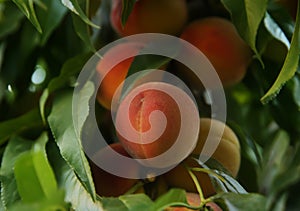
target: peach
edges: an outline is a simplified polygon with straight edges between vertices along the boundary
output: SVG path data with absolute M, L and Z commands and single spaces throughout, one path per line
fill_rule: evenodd
M 125 26 L 122 26 L 121 22 L 122 4 L 123 0 L 113 0 L 111 12 L 110 16 L 111 24 L 117 33 L 121 36 L 127 36 L 140 33 L 162 33 L 166 34 L 177 35 L 182 29 L 187 20 L 188 16 L 186 1 L 184 0 L 140 0 L 136 2 L 133 9 L 126 22 Z
M 178 159 L 180 163 L 195 147 L 199 130 L 197 122 L 200 118 L 196 106 L 189 96 L 184 91 L 177 87 L 163 82 L 148 82 L 133 89 L 129 93 L 122 101 L 117 111 L 116 120 L 116 124 L 117 134 L 121 143 L 130 155 L 135 158 L 144 159 L 153 158 L 164 153 L 176 142 L 176 146 L 180 145 L 180 147 L 172 157 L 171 162 Z
M 198 206 L 200 206 L 201 200 L 199 195 L 195 193 L 193 193 L 187 192 L 186 195 L 187 201 L 189 205 L 197 207 Z M 222 211 L 222 210 L 216 203 L 212 202 L 208 202 L 205 206 L 210 208 L 210 210 L 218 211 Z M 167 208 L 166 211 L 190 211 L 193 209 L 189 209 L 184 207 L 169 207 L 171 208 Z
M 246 73 L 247 68 L 251 60 L 251 50 L 239 35 L 235 27 L 229 20 L 218 17 L 208 17 L 191 22 L 184 30 L 180 37 L 198 48 L 209 60 L 215 69 L 221 81 L 224 86 L 231 86 L 241 81 Z M 187 71 L 184 67 L 182 72 Z M 182 69 L 180 65 L 178 69 Z
M 134 43 L 123 43 L 118 45 L 117 45 L 107 51 L 97 65 L 96 69 L 99 77 L 103 79 L 98 90 L 97 95 L 97 99 L 100 104 L 107 109 L 111 110 L 111 105 L 113 97 L 118 87 L 125 79 L 127 75 L 129 69 L 135 57 L 131 57 L 126 59 L 115 65 L 112 63 L 114 58 L 118 57 L 122 57 L 129 53 L 137 54 L 140 49 L 142 48 L 142 44 Z M 110 68 L 113 64 L 114 66 Z
M 240 145 L 238 139 L 233 131 L 226 125 L 220 121 L 206 118 L 201 118 L 200 123 L 200 130 L 198 142 L 192 154 L 195 155 L 199 155 L 201 152 L 208 135 L 208 132 L 211 126 L 210 125 L 212 122 L 212 137 L 207 141 L 213 141 L 219 138 L 220 142 L 215 151 L 212 155 L 212 158 L 219 162 L 233 177 L 236 177 L 240 166 L 240 162 L 241 158 L 240 153 Z M 197 191 L 196 187 L 188 172 L 185 167 L 183 163 L 180 164 L 164 175 L 168 184 L 173 187 L 183 188 L 188 191 L 195 192 Z M 200 172 L 194 172 L 205 196 L 213 195 L 215 191 L 209 177 L 206 173 Z M 189 157 L 184 162 L 186 166 L 193 167 L 201 167 L 195 160 Z M 220 137 L 219 135 L 222 129 L 225 125 L 224 131 Z
M 96 191 L 100 196 L 109 197 L 114 197 L 119 196 L 127 192 L 132 187 L 137 183 L 138 179 L 132 179 L 124 178 L 114 175 L 111 174 L 100 168 L 92 162 L 91 163 L 91 169 L 93 178 L 95 185 Z M 124 156 L 130 157 L 120 143 L 115 143 L 108 146 L 120 154 Z M 133 167 L 128 166 L 130 167 L 126 167 L 126 171 L 136 171 L 138 170 Z M 104 156 L 107 160 L 111 159 L 111 155 L 105 154 Z M 100 154 L 95 153 L 94 159 L 98 159 L 97 158 Z M 101 149 L 100 151 L 97 153 L 101 153 Z M 101 158 L 103 158 L 103 155 L 101 155 Z

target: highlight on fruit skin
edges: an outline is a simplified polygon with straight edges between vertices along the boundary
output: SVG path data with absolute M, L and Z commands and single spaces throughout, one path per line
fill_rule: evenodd
M 117 111 L 115 124 L 118 138 L 126 150 L 133 158 L 144 159 L 144 164 L 148 163 L 150 165 L 155 164 L 162 166 L 175 165 L 184 159 L 192 151 L 196 144 L 199 130 L 199 113 L 194 101 L 181 89 L 173 85 L 163 82 L 148 82 L 133 89 L 122 101 Z M 163 161 L 159 161 L 159 156 L 170 156 Z
M 209 17 L 205 18 L 199 19 L 188 24 L 184 29 L 180 37 L 184 40 L 189 42 L 201 51 L 209 60 L 215 69 L 224 87 L 228 87 L 240 82 L 246 74 L 247 69 L 252 57 L 252 53 L 249 47 L 242 39 L 239 35 L 234 25 L 229 20 L 219 17 Z M 189 71 L 182 65 L 178 65 L 178 68 L 181 75 L 188 74 L 189 80 L 195 81 L 193 74 L 185 73 Z
M 122 0 L 112 0 L 112 6 L 110 16 L 110 21 L 112 26 L 117 33 L 122 37 L 142 33 L 160 33 L 174 35 L 178 35 L 181 31 L 185 24 L 188 18 L 188 12 L 187 5 L 185 0 L 140 0 L 136 2 L 124 27 L 121 23 L 122 5 Z
M 205 142 L 207 138 L 210 127 L 212 131 L 212 136 L 210 137 L 210 141 L 220 140 L 219 144 L 214 152 L 211 157 L 221 164 L 233 177 L 237 176 L 241 161 L 240 148 L 239 140 L 231 128 L 230 128 L 222 122 L 217 120 L 206 118 L 201 118 L 200 123 L 200 129 L 198 141 L 196 146 L 191 155 L 196 156 L 200 154 L 203 148 Z M 197 192 L 195 184 L 191 178 L 185 166 L 201 168 L 200 164 L 191 157 L 189 157 L 180 164 L 165 174 L 164 175 L 165 179 L 170 187 L 179 187 L 191 192 Z M 200 172 L 192 172 L 195 174 L 204 194 L 206 197 L 212 195 L 216 193 L 214 188 L 209 177 L 206 173 Z M 220 130 L 222 135 L 213 135 L 216 134 L 220 134 Z M 222 131 L 224 127 L 224 131 Z
M 117 176 L 105 171 L 99 167 L 94 163 L 91 160 L 90 165 L 93 178 L 97 194 L 101 196 L 108 197 L 116 197 L 126 193 L 128 191 L 139 181 L 136 179 L 130 179 Z M 108 162 L 113 159 L 112 155 L 108 153 L 106 153 L 105 148 L 104 149 L 99 151 L 93 156 L 93 160 L 101 159 L 105 158 Z M 108 146 L 118 153 L 124 156 L 129 157 L 131 157 L 130 156 L 123 147 L 120 143 L 115 143 Z M 136 171 L 137 173 L 138 169 L 134 166 L 124 166 L 124 171 Z

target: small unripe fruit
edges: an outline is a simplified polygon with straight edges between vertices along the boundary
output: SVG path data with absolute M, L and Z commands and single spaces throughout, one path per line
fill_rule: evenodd
M 113 0 L 111 12 L 110 17 L 111 23 L 113 27 L 120 36 L 127 36 L 140 33 L 162 33 L 166 34 L 177 35 L 182 29 L 188 18 L 187 7 L 185 0 L 140 0 L 136 2 L 132 11 L 124 27 L 122 26 L 121 22 L 122 4 L 122 0 Z
M 212 135 L 209 140 L 213 141 L 219 138 L 220 142 L 215 151 L 212 155 L 212 158 L 219 162 L 233 177 L 236 177 L 240 166 L 240 145 L 238 140 L 234 132 L 227 126 L 223 123 L 219 121 L 211 119 L 205 118 L 201 118 L 200 125 L 200 130 L 198 142 L 195 149 L 192 153 L 194 155 L 199 155 L 201 152 L 207 138 L 210 127 L 212 131 Z M 168 184 L 173 187 L 179 187 L 191 192 L 196 192 L 197 190 L 195 185 L 184 165 L 185 164 L 180 164 L 164 175 Z M 202 189 L 205 196 L 213 195 L 215 191 L 209 177 L 206 173 L 198 172 L 194 172 Z M 189 157 L 184 161 L 186 166 L 193 167 L 201 167 L 195 160 Z M 219 135 L 222 130 L 225 125 L 224 131 L 220 137 Z M 212 123 L 212 126 L 209 125 Z
M 232 23 L 226 19 L 218 17 L 209 17 L 207 18 L 199 19 L 189 24 L 184 30 L 181 36 L 181 38 L 187 41 L 199 49 L 209 60 L 212 64 L 216 71 L 223 85 L 226 86 L 234 85 L 242 80 L 246 72 L 248 66 L 251 59 L 251 50 L 241 38 L 238 33 L 236 29 Z

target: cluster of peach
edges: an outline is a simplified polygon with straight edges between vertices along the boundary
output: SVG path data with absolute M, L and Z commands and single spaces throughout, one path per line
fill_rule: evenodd
M 205 17 L 188 23 L 188 10 L 186 0 L 141 0 L 137 1 L 125 25 L 121 25 L 122 0 L 112 0 L 111 23 L 117 34 L 122 37 L 140 33 L 162 33 L 177 36 L 197 47 L 209 60 L 218 74 L 223 86 L 231 86 L 241 81 L 245 74 L 252 57 L 252 51 L 241 38 L 231 21 L 221 17 Z M 117 134 L 120 142 L 110 145 L 114 150 L 125 156 L 142 159 L 154 157 L 165 151 L 173 144 L 180 129 L 180 114 L 175 101 L 166 94 L 159 91 L 150 89 L 139 94 L 132 102 L 122 101 L 117 112 L 117 122 L 121 124 L 118 114 L 124 114 L 122 103 L 130 103 L 129 118 L 133 127 L 142 134 L 150 128 L 149 116 L 152 111 L 159 110 L 165 114 L 168 123 L 165 132 L 154 142 L 147 144 L 134 143 Z M 217 120 L 206 118 L 200 118 L 200 127 L 197 145 L 190 155 L 199 155 L 201 152 L 210 130 L 214 138 L 221 140 L 212 156 L 217 161 L 234 177 L 237 176 L 240 164 L 240 145 L 235 133 L 224 123 Z M 104 78 L 98 90 L 97 99 L 100 104 L 107 109 L 111 109 L 112 99 L 117 88 L 125 79 L 134 58 L 129 58 L 114 66 Z M 92 170 L 98 194 L 102 196 L 117 196 L 123 194 L 136 184 L 138 180 L 123 178 L 111 175 L 92 164 Z M 196 167 L 201 166 L 190 156 L 177 166 L 157 179 L 163 181 L 165 189 L 172 187 L 182 188 L 189 192 L 196 193 L 197 189 L 185 166 Z M 216 193 L 208 175 L 202 172 L 194 172 L 206 197 Z M 97 66 L 97 70 L 100 76 L 107 72 L 105 68 L 106 56 L 122 49 L 120 46 L 116 46 L 107 52 Z M 181 65 L 176 65 L 182 77 L 187 77 L 191 82 L 195 80 L 186 68 Z M 128 51 L 138 52 L 141 46 L 136 46 Z M 189 199 L 193 201 L 192 194 L 188 194 Z M 195 205 L 199 202 L 190 202 Z

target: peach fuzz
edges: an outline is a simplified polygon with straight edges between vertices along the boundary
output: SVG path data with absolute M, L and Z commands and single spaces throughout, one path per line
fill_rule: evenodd
M 235 84 L 241 81 L 246 73 L 247 68 L 251 60 L 251 50 L 241 38 L 238 33 L 234 25 L 228 20 L 223 18 L 217 17 L 209 17 L 201 19 L 191 22 L 184 30 L 180 37 L 193 45 L 199 49 L 209 60 L 212 64 L 218 74 L 223 86 L 230 86 Z M 179 66 L 179 69 L 183 68 Z
M 185 92 L 177 87 L 163 82 L 148 82 L 133 89 L 129 93 L 122 101 L 118 109 L 115 123 L 119 139 L 125 148 L 132 157 L 140 159 L 144 159 L 153 158 L 166 152 L 172 147 L 172 150 L 179 145 L 180 149 L 176 150 L 172 155 L 172 162 L 181 161 L 192 151 L 195 146 L 199 130 L 197 120 L 199 120 L 198 111 L 195 104 Z M 184 103 L 182 106 L 180 103 Z M 182 101 L 177 101 L 179 99 Z
M 200 206 L 201 202 L 200 196 L 198 194 L 194 193 L 187 192 L 186 195 L 187 200 L 188 204 L 195 207 Z M 208 202 L 205 206 L 210 208 L 210 210 L 217 211 L 222 211 L 222 210 L 216 203 L 212 202 Z M 167 208 L 166 211 L 190 211 L 193 209 L 189 209 L 185 207 L 169 207 L 171 208 Z
M 106 52 L 97 64 L 96 68 L 98 75 L 102 80 L 97 93 L 97 99 L 100 104 L 107 109 L 111 110 L 111 105 L 113 97 L 119 85 L 124 81 L 126 77 L 130 67 L 135 57 L 130 57 L 126 59 L 115 65 L 114 66 L 113 62 L 115 58 L 121 58 L 129 54 L 138 54 L 139 50 L 144 46 L 139 43 L 123 43 L 113 47 Z
M 192 154 L 195 155 L 199 155 L 203 148 L 205 142 L 207 138 L 210 127 L 212 131 L 212 136 L 209 140 L 213 141 L 219 138 L 220 142 L 215 151 L 212 155 L 212 158 L 219 162 L 233 177 L 236 177 L 240 166 L 241 155 L 240 154 L 240 145 L 238 139 L 233 131 L 226 125 L 223 132 L 221 136 L 219 136 L 219 132 L 223 130 L 224 125 L 221 121 L 205 118 L 201 118 L 200 125 L 200 130 L 198 142 Z M 180 164 L 164 175 L 167 182 L 171 187 L 179 187 L 191 192 L 198 192 L 195 185 L 184 165 L 191 167 L 201 167 L 195 160 L 190 157 Z M 209 196 L 214 194 L 215 192 L 214 188 L 209 177 L 206 173 L 200 172 L 194 172 L 205 196 Z M 212 126 L 209 125 L 212 123 Z
M 112 7 L 110 17 L 111 24 L 117 33 L 121 36 L 127 36 L 140 33 L 162 33 L 166 34 L 177 35 L 182 29 L 187 20 L 188 16 L 187 6 L 185 0 L 140 0 L 135 3 L 133 10 L 132 10 L 124 27 L 122 26 L 121 22 L 122 4 L 122 0 L 112 0 Z
M 114 197 L 119 196 L 127 192 L 132 187 L 136 184 L 138 180 L 134 179 L 123 178 L 115 175 L 113 175 L 100 168 L 92 162 L 91 163 L 91 170 L 97 194 L 101 196 L 108 197 Z M 129 157 L 130 157 L 120 143 L 115 143 L 108 146 L 113 149 L 113 150 L 124 156 Z M 126 171 L 136 171 L 138 170 L 134 167 L 128 166 L 126 167 Z M 94 155 L 94 159 L 97 159 L 100 155 L 99 153 L 104 153 L 106 152 L 105 151 L 100 151 Z M 104 157 L 108 160 L 112 159 L 111 155 L 107 154 L 105 154 Z M 102 154 L 100 158 L 104 158 Z

